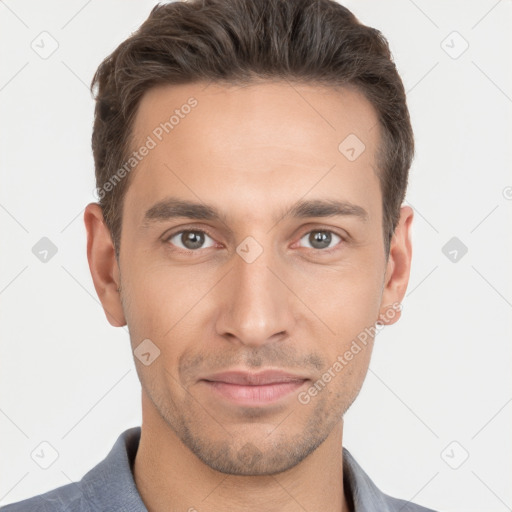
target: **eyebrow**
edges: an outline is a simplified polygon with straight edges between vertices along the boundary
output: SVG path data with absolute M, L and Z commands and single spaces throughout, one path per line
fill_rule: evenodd
M 200 220 L 220 221 L 226 224 L 226 215 L 221 213 L 217 208 L 211 205 L 169 197 L 157 203 L 147 210 L 141 225 L 146 228 L 153 224 L 166 221 L 175 218 L 186 218 Z M 312 200 L 300 200 L 295 203 L 286 211 L 273 220 L 275 221 L 290 217 L 298 218 L 347 216 L 356 218 L 365 222 L 369 220 L 368 212 L 362 207 L 346 201 L 330 199 L 316 199 Z

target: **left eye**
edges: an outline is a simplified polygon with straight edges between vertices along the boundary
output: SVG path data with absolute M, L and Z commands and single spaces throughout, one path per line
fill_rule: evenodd
M 340 236 L 336 234 L 331 231 L 325 230 L 314 230 L 307 233 L 300 240 L 306 240 L 312 247 L 309 248 L 321 250 L 328 248 L 335 239 L 343 240 Z M 333 236 L 335 237 L 333 240 Z
M 169 237 L 166 241 L 172 243 L 178 247 L 182 249 L 189 250 L 194 250 L 204 248 L 203 245 L 205 242 L 205 238 L 209 238 L 213 243 L 207 247 L 212 247 L 215 243 L 212 238 L 203 231 L 199 230 L 184 230 L 186 231 L 181 231 Z M 172 240 L 177 239 L 177 242 Z

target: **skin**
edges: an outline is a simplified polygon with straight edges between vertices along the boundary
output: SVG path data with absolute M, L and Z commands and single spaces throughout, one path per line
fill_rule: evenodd
M 342 454 L 343 416 L 359 392 L 368 369 L 373 339 L 308 403 L 301 403 L 297 396 L 316 382 L 351 345 L 356 336 L 379 320 L 386 325 L 397 321 L 401 312 L 388 315 L 391 306 L 402 301 L 408 283 L 411 261 L 411 208 L 404 206 L 386 259 L 382 227 L 382 197 L 377 175 L 375 154 L 381 137 L 376 112 L 362 94 L 351 88 L 336 89 L 279 82 L 264 82 L 241 87 L 202 83 L 154 87 L 143 96 L 134 123 L 134 148 L 139 147 L 159 124 L 193 95 L 199 103 L 142 161 L 133 172 L 124 202 L 119 263 L 98 204 L 88 204 L 84 217 L 88 235 L 87 253 L 94 284 L 109 322 L 116 327 L 128 324 L 133 350 L 146 338 L 157 346 L 161 354 L 147 367 L 134 357 L 142 388 L 142 435 L 134 466 L 134 480 L 149 511 L 249 511 L 349 510 L 343 487 Z M 219 398 L 200 378 L 215 372 L 237 369 L 256 371 L 270 368 L 284 370 L 309 380 L 303 386 L 272 405 L 246 408 Z M 144 212 L 168 196 L 215 206 L 225 216 L 220 220 L 172 218 L 143 226 Z M 299 218 L 282 216 L 300 199 L 337 199 L 361 206 L 367 213 L 366 221 L 354 215 Z M 358 159 L 350 162 L 337 147 L 352 132 L 366 145 Z M 254 238 L 264 251 L 250 264 L 235 250 L 248 235 Z M 206 229 L 205 239 L 187 251 L 180 230 Z M 310 238 L 320 231 L 333 233 L 326 249 Z

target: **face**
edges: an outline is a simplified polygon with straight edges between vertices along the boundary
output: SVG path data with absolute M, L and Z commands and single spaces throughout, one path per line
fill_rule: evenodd
M 368 368 L 376 322 L 393 323 L 400 313 L 388 314 L 392 304 L 400 303 L 407 284 L 410 254 L 409 226 L 412 212 L 404 209 L 388 261 L 385 256 L 382 226 L 382 198 L 376 168 L 376 153 L 380 140 L 378 118 L 370 103 L 357 91 L 268 82 L 241 87 L 199 84 L 155 87 L 143 96 L 134 124 L 133 149 L 152 146 L 133 170 L 124 202 L 119 267 L 114 263 L 112 245 L 103 225 L 92 220 L 98 213 L 91 204 L 85 218 L 89 233 L 89 257 L 95 285 L 111 324 L 128 325 L 133 350 L 143 357 L 134 359 L 148 407 L 163 420 L 171 432 L 206 465 L 225 473 L 259 475 L 281 472 L 298 464 L 330 436 L 359 392 Z M 161 126 L 178 109 L 171 128 Z M 121 296 L 113 289 L 120 283 Z

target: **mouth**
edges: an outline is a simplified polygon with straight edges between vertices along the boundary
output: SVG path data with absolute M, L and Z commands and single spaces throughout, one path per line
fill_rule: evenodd
M 290 395 L 304 385 L 309 379 L 303 376 L 295 375 L 285 372 L 277 370 L 268 370 L 255 373 L 240 371 L 234 371 L 219 373 L 203 378 L 200 382 L 205 384 L 208 390 L 216 396 L 235 404 L 249 406 L 255 406 L 275 403 L 284 398 Z

